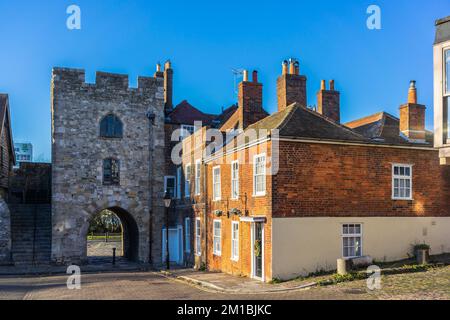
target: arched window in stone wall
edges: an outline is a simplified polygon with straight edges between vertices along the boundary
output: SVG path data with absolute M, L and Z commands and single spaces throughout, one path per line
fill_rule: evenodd
M 106 185 L 119 185 L 120 183 L 120 161 L 116 159 L 112 158 L 108 158 L 103 160 L 103 184 Z
M 122 138 L 123 134 L 123 125 L 121 121 L 116 115 L 112 114 L 108 114 L 101 120 L 100 125 L 100 137 L 107 138 Z

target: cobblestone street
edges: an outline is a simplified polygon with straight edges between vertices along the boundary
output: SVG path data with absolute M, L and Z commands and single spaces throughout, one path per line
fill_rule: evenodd
M 67 276 L 35 277 L 0 277 L 0 299 L 17 300 L 69 300 L 73 299 L 90 300 L 205 300 L 220 299 L 226 300 L 255 299 L 297 299 L 301 300 L 322 299 L 337 299 L 341 300 L 358 299 L 364 300 L 369 299 L 439 299 L 446 300 L 450 299 L 450 266 L 420 273 L 382 276 L 382 290 L 370 292 L 366 287 L 366 281 L 356 281 L 325 287 L 316 287 L 306 290 L 264 294 L 227 294 L 214 292 L 175 280 L 169 279 L 156 272 L 110 273 L 87 274 L 82 276 L 81 290 L 68 290 L 66 286 Z

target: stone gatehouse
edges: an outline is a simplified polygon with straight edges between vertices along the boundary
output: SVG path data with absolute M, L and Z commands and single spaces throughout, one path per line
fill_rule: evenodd
M 109 209 L 115 212 L 120 219 L 124 230 L 124 255 L 132 260 L 144 263 L 151 262 L 157 264 L 161 262 L 161 231 L 164 216 L 163 193 L 164 174 L 160 169 L 164 162 L 164 77 L 138 77 L 138 88 L 129 88 L 128 76 L 98 72 L 95 84 L 86 83 L 84 70 L 54 68 L 52 75 L 51 91 L 52 133 L 52 250 L 51 258 L 53 263 L 84 263 L 87 258 L 86 238 L 90 219 L 104 209 Z

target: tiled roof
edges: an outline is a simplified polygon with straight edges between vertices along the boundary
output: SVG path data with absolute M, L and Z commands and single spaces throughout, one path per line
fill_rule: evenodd
M 376 114 L 360 119 L 347 123 L 344 125 L 358 133 L 371 140 L 391 144 L 410 145 L 414 143 L 410 142 L 400 134 L 400 121 L 397 117 L 385 112 L 381 112 Z M 427 132 L 426 144 L 432 144 L 432 132 Z M 417 145 L 417 142 L 413 144 Z
M 222 113 L 218 115 L 214 114 L 206 114 L 190 104 L 186 99 L 179 104 L 175 108 L 167 117 L 168 122 L 176 124 L 194 125 L 195 121 L 202 121 L 203 126 L 207 126 L 218 127 L 225 122 L 235 113 L 238 108 L 235 104 L 226 109 L 222 111 Z
M 344 141 L 367 142 L 368 139 L 346 127 L 331 121 L 316 112 L 303 107 L 297 104 L 293 104 L 282 111 L 274 114 L 252 125 L 247 129 L 279 129 L 279 137 L 292 138 L 299 138 L 321 140 L 335 140 Z
M 193 125 L 195 121 L 202 121 L 203 125 L 210 125 L 216 116 L 206 114 L 202 112 L 190 104 L 188 101 L 185 100 L 178 104 L 175 108 L 168 116 L 168 119 L 170 123 L 180 124 Z

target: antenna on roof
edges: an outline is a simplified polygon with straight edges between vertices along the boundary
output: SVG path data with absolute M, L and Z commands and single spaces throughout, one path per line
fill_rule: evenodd
M 239 78 L 243 76 L 244 70 L 242 69 L 238 69 L 232 68 L 232 72 L 234 76 L 234 90 L 236 97 L 238 93 L 238 82 Z

